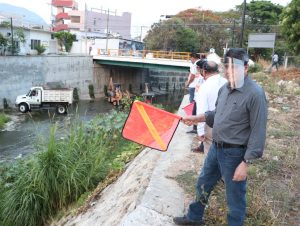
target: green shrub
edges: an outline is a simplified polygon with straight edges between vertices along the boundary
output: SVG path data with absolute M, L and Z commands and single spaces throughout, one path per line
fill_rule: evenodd
M 79 100 L 78 88 L 74 88 L 73 91 L 73 100 L 76 102 L 80 101 Z
M 263 68 L 260 64 L 256 63 L 252 66 L 250 66 L 248 72 L 251 73 L 255 73 L 259 72 L 263 70 Z
M 93 84 L 91 84 L 88 86 L 89 92 L 89 94 L 91 99 L 95 99 L 94 88 Z
M 6 98 L 3 98 L 3 107 L 4 109 L 8 109 L 9 107 L 8 102 Z
M 3 128 L 4 124 L 8 122 L 9 120 L 10 122 L 10 119 L 6 114 L 2 113 L 0 113 L 0 129 Z
M 108 96 L 108 86 L 106 85 L 104 85 L 104 93 L 107 98 Z
M 40 55 L 44 53 L 46 49 L 46 47 L 42 45 L 38 45 L 33 48 L 37 51 L 38 56 L 39 55 Z

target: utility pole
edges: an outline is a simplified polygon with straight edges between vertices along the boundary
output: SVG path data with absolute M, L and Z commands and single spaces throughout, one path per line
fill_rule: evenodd
M 13 20 L 11 16 L 10 20 L 11 18 L 11 24 L 10 22 L 11 28 L 11 41 L 12 43 L 11 48 L 11 52 L 13 56 L 14 54 L 14 45 L 13 30 Z
M 233 22 L 232 35 L 232 46 L 231 44 L 232 48 L 236 47 L 234 45 L 235 33 L 235 29 L 236 23 L 235 18 Z
M 88 20 L 87 5 L 85 1 L 85 19 L 84 24 L 85 38 L 85 54 L 88 55 L 87 38 L 87 28 L 88 30 L 87 25 L 88 25 L 87 20 Z
M 241 49 L 243 45 L 243 38 L 245 25 L 245 21 L 246 7 L 246 0 L 244 0 L 243 9 L 242 24 L 241 31 L 240 40 L 240 44 L 239 42 Z
M 106 29 L 107 33 L 106 42 L 106 53 L 108 56 L 108 41 L 109 35 L 108 31 L 109 27 L 109 8 L 107 11 L 107 25 Z

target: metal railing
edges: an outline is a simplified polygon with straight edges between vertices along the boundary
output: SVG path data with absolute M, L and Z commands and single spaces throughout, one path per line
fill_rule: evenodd
M 115 56 L 119 56 L 134 57 L 150 59 L 153 58 L 167 59 L 176 60 L 189 60 L 190 58 L 190 52 L 179 52 L 165 51 L 161 51 L 141 50 L 137 50 L 117 49 L 108 49 L 107 51 L 104 49 L 98 49 L 98 55 Z

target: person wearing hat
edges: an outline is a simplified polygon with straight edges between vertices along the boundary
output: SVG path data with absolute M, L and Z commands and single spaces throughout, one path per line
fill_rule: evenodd
M 223 179 L 225 184 L 227 207 L 228 205 L 227 224 L 230 226 L 242 226 L 246 215 L 246 196 L 247 174 L 248 165 L 254 160 L 262 156 L 264 148 L 266 136 L 267 112 L 267 101 L 263 89 L 254 81 L 248 75 L 248 62 L 249 58 L 245 50 L 241 48 L 229 49 L 225 56 L 224 62 L 225 70 L 225 76 L 228 81 L 225 85 L 221 87 L 218 93 L 215 110 L 206 112 L 195 116 L 187 116 L 181 120 L 188 125 L 204 122 L 212 128 L 212 134 L 213 140 L 207 155 L 196 185 L 196 200 L 190 204 L 186 215 L 174 218 L 174 223 L 178 225 L 199 225 L 204 224 L 203 218 L 206 205 L 208 204 L 209 196 L 217 182 Z

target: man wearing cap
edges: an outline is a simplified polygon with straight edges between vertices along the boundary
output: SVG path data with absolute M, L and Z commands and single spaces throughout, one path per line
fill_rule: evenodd
M 229 226 L 242 226 L 246 215 L 246 185 L 248 164 L 253 160 L 261 157 L 263 153 L 266 135 L 267 111 L 267 102 L 263 89 L 252 80 L 248 75 L 248 56 L 245 50 L 240 48 L 234 48 L 229 50 L 225 55 L 225 76 L 228 81 L 219 91 L 216 103 L 216 109 L 213 111 L 208 111 L 203 114 L 183 118 L 183 122 L 188 125 L 203 122 L 212 127 L 213 141 L 207 155 L 196 185 L 196 200 L 189 205 L 187 214 L 182 217 L 174 217 L 174 223 L 178 225 L 200 225 L 204 223 L 203 218 L 205 208 L 208 202 L 209 196 L 214 187 L 219 180 L 223 179 L 225 183 L 227 205 L 228 207 L 227 222 Z
M 228 81 L 220 75 L 218 69 L 218 64 L 213 61 L 204 61 L 202 65 L 200 63 L 199 66 L 201 69 L 204 78 L 204 82 L 201 86 L 199 90 L 195 99 L 197 108 L 197 115 L 202 114 L 206 112 L 215 110 L 215 105 L 218 94 L 219 89 Z M 206 140 L 208 145 L 209 145 L 212 138 L 211 129 L 204 122 L 200 122 L 197 127 L 197 131 L 198 137 L 201 143 L 198 147 L 191 150 L 194 152 L 204 152 L 203 142 Z M 198 65 L 199 61 L 197 64 Z

